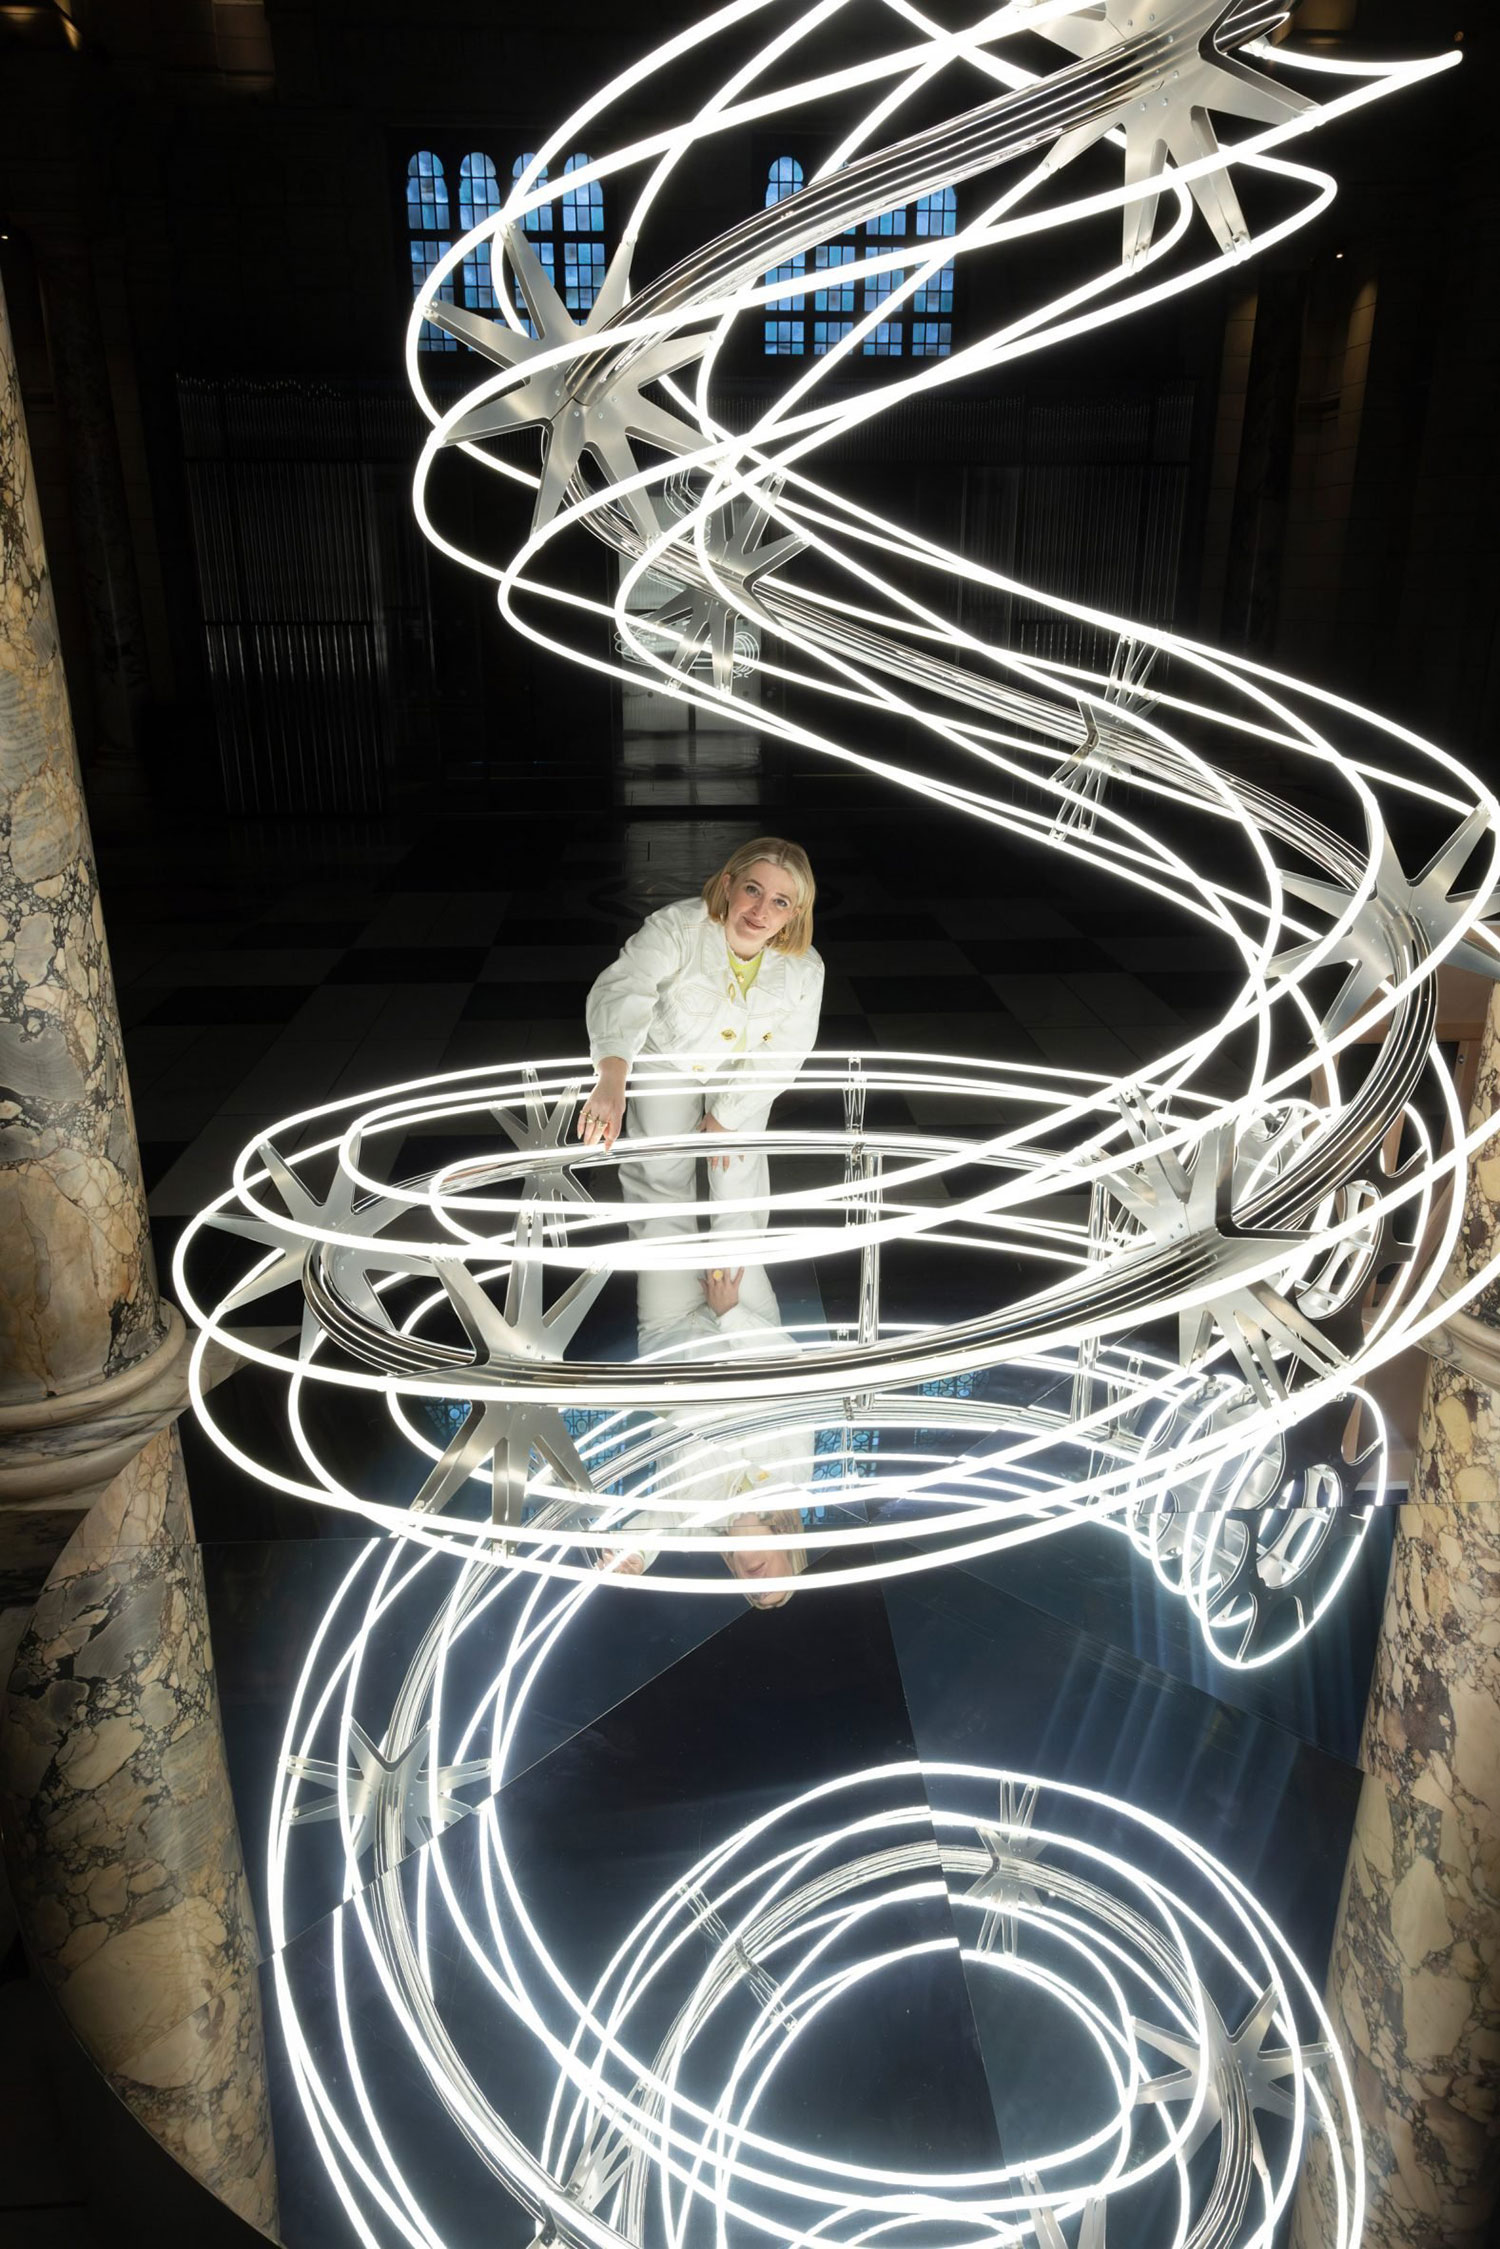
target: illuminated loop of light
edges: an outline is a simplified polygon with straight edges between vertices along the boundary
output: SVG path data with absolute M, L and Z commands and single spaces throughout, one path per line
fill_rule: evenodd
M 924 1385 L 973 1378 L 980 1414 L 951 1458 L 887 1446 L 880 1483 L 905 1511 L 852 1527 L 835 1518 L 782 1544 L 807 1544 L 820 1582 L 933 1566 L 1093 1517 L 1129 1533 L 1228 1661 L 1282 1653 L 1325 1607 L 1379 1491 L 1384 1442 L 1366 1385 L 1380 1366 L 1485 1285 L 1488 1269 L 1440 1297 L 1471 1160 L 1500 1118 L 1466 1129 L 1435 1045 L 1437 968 L 1500 966 L 1484 917 L 1495 886 L 1500 803 L 1448 752 L 1347 700 L 1181 637 L 1019 584 L 855 505 L 813 477 L 809 462 L 860 422 L 968 375 L 1168 301 L 1309 223 L 1335 183 L 1285 152 L 1310 131 L 1457 59 L 1358 66 L 1267 44 L 1285 12 L 1269 0 L 1019 1 L 947 32 L 907 0 L 865 7 L 894 42 L 798 79 L 801 56 L 856 0 L 739 0 L 659 48 L 567 119 L 490 218 L 433 269 L 408 329 L 408 367 L 431 423 L 414 503 L 424 531 L 446 553 L 494 583 L 503 615 L 563 655 L 722 714 L 754 674 L 796 688 L 793 714 L 756 707 L 756 724 L 1166 902 L 1234 954 L 1243 977 L 1221 1022 L 1114 1080 L 954 1056 L 816 1057 L 802 1079 L 829 1116 L 825 1130 L 772 1128 L 727 1144 L 786 1151 L 826 1163 L 823 1182 L 776 1184 L 768 1232 L 717 1235 L 715 1253 L 777 1266 L 818 1252 L 861 1260 L 861 1318 L 786 1355 L 624 1367 L 566 1356 L 568 1339 L 610 1271 L 702 1264 L 702 1237 L 621 1241 L 617 1207 L 589 1185 L 608 1165 L 564 1144 L 583 1062 L 451 1074 L 291 1118 L 249 1145 L 233 1184 L 183 1237 L 177 1284 L 203 1330 L 195 1363 L 201 1409 L 217 1440 L 278 1488 L 534 1573 L 586 1577 L 602 1537 L 649 1504 L 657 1566 L 630 1583 L 734 1596 L 672 1565 L 708 1528 L 722 1528 L 688 1473 L 663 1473 L 687 1430 L 702 1445 L 831 1421 L 921 1435 Z M 819 243 L 951 184 L 967 183 L 973 213 L 954 234 L 901 243 L 840 270 L 840 281 L 903 275 L 898 290 L 789 379 L 747 433 L 730 434 L 714 411 L 714 369 L 736 325 L 819 285 L 787 273 Z M 691 164 L 779 116 L 834 117 L 837 143 L 816 175 L 632 292 L 631 271 L 656 203 L 691 178 Z M 895 367 L 860 348 L 946 262 L 1011 254 L 1068 231 L 1098 268 L 947 357 Z M 638 184 L 618 249 L 587 317 L 575 320 L 538 264 L 523 221 L 589 179 Z M 1002 1257 L 1036 1272 L 1038 1287 L 964 1323 L 915 1325 L 882 1297 L 877 1264 L 910 1239 L 973 1259 Z M 216 1336 L 285 1380 L 302 1474 L 249 1458 L 201 1403 L 202 1363 Z M 449 540 L 429 493 L 433 465 L 453 451 L 536 492 L 532 530 L 503 562 Z M 377 1503 L 329 1457 L 323 1418 L 380 1395 L 418 1453 L 411 1503 Z M 952 579 L 1088 629 L 1104 653 L 1092 662 L 1028 654 L 955 625 Z M 451 407 L 427 398 L 417 339 L 424 319 L 447 329 L 490 370 Z M 474 1159 L 392 1184 L 377 1163 L 380 1144 L 440 1128 L 477 1138 Z M 966 1132 L 892 1132 L 866 1122 L 866 1097 L 939 1093 L 968 1104 Z M 620 559 L 611 602 L 579 596 L 551 566 L 559 540 L 598 538 Z M 930 765 L 875 758 L 854 747 L 864 713 L 896 717 L 931 746 Z M 442 302 L 439 291 L 482 242 L 491 242 L 497 317 Z M 227 1232 L 246 1244 L 246 1264 L 215 1306 L 189 1262 Z M 292 1348 L 245 1333 L 280 1289 L 301 1286 L 301 1327 Z M 1318 821 L 1244 775 L 1272 759 L 1332 808 Z M 952 116 L 906 131 L 906 108 L 950 71 L 964 80 Z M 645 88 L 678 123 L 619 139 L 615 122 Z M 1416 820 L 1446 838 L 1412 874 L 1391 836 Z M 1071 193 L 1088 150 L 1119 151 L 1117 180 Z M 1172 842 L 1147 816 L 1153 803 L 1195 823 L 1201 848 Z M 540 475 L 506 449 L 516 435 L 544 443 Z M 1033 1380 L 1072 1370 L 1066 1411 Z M 459 1425 L 445 1440 L 422 1415 L 446 1400 Z M 562 1493 L 574 1503 L 546 1536 L 534 1519 Z M 560 159 L 583 142 L 607 148 L 566 176 Z
M 1026 2243 L 1037 2249 L 1094 2249 L 1136 2237 L 1147 2193 L 1157 2249 L 1268 2249 L 1311 2133 L 1320 2134 L 1337 2214 L 1328 2249 L 1354 2249 L 1365 2191 L 1350 2080 L 1314 1987 L 1265 1910 L 1227 1868 L 1170 1825 L 1090 1788 L 970 1765 L 930 1762 L 869 1768 L 812 1787 L 729 1835 L 680 1874 L 631 1925 L 610 1927 L 610 1888 L 600 1888 L 586 1954 L 607 1964 L 580 1987 L 530 1829 L 523 1874 L 513 1862 L 504 1793 L 465 1799 L 474 1782 L 493 1792 L 528 1761 L 527 1700 L 585 1604 L 602 1593 L 463 1565 L 434 1598 L 431 1552 L 402 1539 L 365 1550 L 331 1606 L 294 1697 L 273 1813 L 269 1873 L 276 1993 L 298 2092 L 343 2205 L 365 2242 L 442 2240 L 417 2143 L 443 2171 L 442 2143 L 411 2136 L 412 2092 L 404 2070 L 371 2069 L 372 2044 L 395 2041 L 472 2150 L 536 2217 L 540 2237 L 605 2246 L 718 2239 Z M 895 2144 L 878 2168 L 782 2138 L 770 2119 L 827 2105 L 810 2050 L 826 2015 L 848 2036 L 898 2051 L 904 1977 L 945 1970 L 1028 1991 L 1087 2091 L 1049 2144 L 955 2171 L 910 2164 Z M 317 1936 L 289 1946 L 301 1826 L 338 1820 L 346 1901 Z M 376 1700 L 397 1629 L 427 1618 L 377 1747 L 353 1716 Z M 546 2123 L 524 2136 L 489 2093 L 499 2054 L 507 2081 L 542 2089 Z M 467 1850 L 425 1849 L 396 1877 L 400 1860 L 468 1814 Z M 556 1841 L 574 1818 L 565 1785 L 551 1805 Z M 324 2019 L 330 1951 L 339 2035 Z M 470 1991 L 462 2007 L 447 2005 L 457 1962 Z

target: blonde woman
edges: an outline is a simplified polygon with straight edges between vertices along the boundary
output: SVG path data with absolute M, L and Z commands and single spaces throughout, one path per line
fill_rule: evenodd
M 638 1060 L 651 1064 L 652 1086 L 629 1093 L 631 1137 L 703 1133 L 709 1138 L 709 1195 L 735 1200 L 723 1221 L 736 1228 L 763 1225 L 769 1172 L 764 1154 L 712 1153 L 714 1134 L 763 1129 L 775 1094 L 796 1073 L 816 1039 L 824 976 L 823 963 L 811 945 L 815 880 L 805 851 L 782 838 L 760 837 L 740 847 L 694 899 L 680 900 L 653 913 L 592 988 L 586 1008 L 591 1057 L 598 1075 L 577 1122 L 582 1141 L 611 1149 L 625 1121 L 629 1072 Z M 631 1202 L 685 1204 L 695 1200 L 695 1159 L 684 1153 L 621 1163 L 622 1191 Z M 690 1220 L 643 1220 L 639 1231 L 686 1231 Z

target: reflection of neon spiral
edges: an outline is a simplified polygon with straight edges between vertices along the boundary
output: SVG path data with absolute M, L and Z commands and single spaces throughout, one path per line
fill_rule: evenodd
M 1364 2184 L 1349 2079 L 1313 1986 L 1270 1919 L 1232 1873 L 1178 1831 L 1092 1789 L 959 1764 L 873 1767 L 813 1788 L 742 1828 L 681 1873 L 632 1926 L 605 1933 L 611 1958 L 588 1990 L 574 1983 L 567 1930 L 553 1928 L 545 1886 L 517 1874 L 503 1793 L 471 1807 L 456 1792 L 471 1780 L 499 1790 L 516 1763 L 529 1696 L 595 1588 L 558 1589 L 468 1565 L 434 1603 L 431 1554 L 398 1540 L 357 1562 L 328 1616 L 294 1701 L 273 1817 L 270 1873 L 277 1993 L 297 2087 L 331 2178 L 366 2242 L 439 2240 L 410 2144 L 412 2096 L 361 2050 L 396 2035 L 467 2144 L 537 2217 L 542 2237 L 599 2245 L 762 2238 L 1098 2249 L 1150 2205 L 1154 2249 L 1267 2249 L 1314 2127 L 1324 2135 L 1338 2217 L 1328 2249 L 1350 2249 L 1359 2238 Z M 1098 2103 L 1069 2144 L 1006 2152 L 1006 2162 L 941 2174 L 905 2167 L 898 2146 L 880 2169 L 785 2142 L 760 2114 L 783 2091 L 806 2114 L 819 2107 L 799 2046 L 826 2010 L 856 2010 L 862 2039 L 894 2036 L 902 1977 L 930 1975 L 956 1949 L 966 1978 L 1013 1978 L 1056 2010 L 1058 2039 L 1080 2038 L 1097 2076 Z M 327 1924 L 338 1993 L 380 1981 L 374 2012 L 339 2004 L 342 2054 L 327 2041 L 322 1942 L 286 1949 L 301 1824 L 337 1812 L 348 1905 Z M 393 1701 L 375 1786 L 356 1803 L 355 1711 L 373 1703 L 404 1604 L 430 1619 Z M 543 2129 L 524 2138 L 489 2094 L 498 2038 L 518 2081 L 552 2089 Z M 426 1850 L 402 1879 L 379 1880 L 426 1830 L 441 1831 L 470 1810 L 478 1867 Z M 495 2013 L 446 2007 L 455 1958 Z M 557 1837 L 577 1815 L 563 1782 L 547 1801 Z M 463 1658 L 489 1651 L 477 1697 Z
M 810 455 L 889 405 L 1159 303 L 1312 220 L 1334 182 L 1278 152 L 1289 139 L 1443 66 L 1349 66 L 1263 44 L 1285 12 L 1270 0 L 1160 0 L 1137 30 L 1131 0 L 1074 12 L 1060 0 L 1015 0 L 961 34 L 940 31 L 906 0 L 870 12 L 901 44 L 789 87 L 803 42 L 846 16 L 854 0 L 738 0 L 619 78 L 540 149 L 502 212 L 453 246 L 420 295 L 408 339 L 412 378 L 435 424 L 417 473 L 416 510 L 437 546 L 490 579 L 512 624 L 582 662 L 708 708 L 735 710 L 734 670 L 787 680 L 851 729 L 866 710 L 901 719 L 932 747 L 931 771 L 862 756 L 841 734 L 757 707 L 757 726 L 1167 901 L 1234 949 L 1244 982 L 1219 1025 L 1118 1081 L 930 1055 L 818 1058 L 800 1082 L 845 1122 L 814 1137 L 834 1169 L 818 1188 L 777 1187 L 769 1235 L 719 1236 L 719 1250 L 776 1266 L 838 1243 L 861 1260 L 913 1237 L 1040 1258 L 1042 1289 L 975 1322 L 917 1329 L 867 1305 L 856 1334 L 727 1368 L 580 1365 L 566 1359 L 535 1291 L 567 1281 L 581 1300 L 608 1270 L 703 1261 L 697 1236 L 639 1244 L 607 1238 L 585 1160 L 558 1143 L 583 1064 L 462 1073 L 291 1120 L 249 1146 L 207 1226 L 238 1231 L 268 1251 L 203 1321 L 221 1332 L 275 1284 L 302 1282 L 307 1308 L 298 1355 L 236 1344 L 290 1379 L 306 1476 L 272 1475 L 284 1488 L 471 1547 L 498 1531 L 523 1567 L 579 1573 L 628 1493 L 595 1490 L 559 1433 L 563 1409 L 691 1408 L 696 1424 L 897 1392 L 946 1376 L 1072 1356 L 1074 1403 L 1035 1474 L 1131 1530 L 1236 1661 L 1240 1574 L 1265 1510 L 1355 1496 L 1335 1429 L 1373 1370 L 1485 1285 L 1483 1270 L 1440 1306 L 1434 1294 L 1455 1242 L 1468 1161 L 1500 1119 L 1466 1132 L 1434 1043 L 1437 965 L 1500 963 L 1482 916 L 1495 877 L 1500 803 L 1448 754 L 1349 702 L 1206 647 L 1020 585 L 845 501 L 806 473 Z M 959 231 L 839 268 L 848 282 L 901 270 L 906 298 L 941 265 L 1067 230 L 1108 235 L 1094 277 L 915 372 L 855 356 L 875 313 L 794 375 L 747 434 L 730 436 L 714 413 L 714 369 L 737 319 L 817 284 L 782 270 L 818 243 L 921 195 L 997 175 Z M 526 1481 L 530 1507 L 572 1483 L 585 1502 L 561 1546 L 528 1527 L 514 1492 L 490 1523 L 447 1511 L 488 1472 L 471 1419 L 409 1508 L 377 1506 L 324 1465 L 297 1403 L 308 1392 L 466 1400 L 492 1441 L 525 1429 L 553 1467 Z M 783 110 L 810 117 L 831 104 L 843 137 L 812 181 L 628 295 L 643 229 L 690 162 Z M 646 173 L 593 311 L 576 323 L 546 282 L 522 222 L 566 187 Z M 507 563 L 460 551 L 437 527 L 428 479 L 441 452 L 538 491 L 532 531 Z M 953 576 L 1090 628 L 1107 653 L 1091 664 L 1024 655 L 954 626 L 942 603 Z M 685 116 L 545 185 L 546 169 L 582 139 L 601 146 L 624 99 L 645 86 L 669 109 L 679 65 L 697 79 Z M 863 1122 L 864 1091 L 963 1094 L 976 1121 L 965 1136 L 884 1133 Z M 473 1132 L 481 1152 L 420 1180 L 387 1185 L 370 1150 L 421 1125 Z M 428 318 L 497 369 L 441 414 L 423 394 L 416 341 Z M 625 564 L 615 601 L 596 604 L 548 576 L 557 543 L 587 531 Z M 989 80 L 990 99 L 900 140 L 901 111 L 953 64 Z M 1245 752 L 1271 752 L 1339 803 L 1329 826 L 1238 776 Z M 442 303 L 437 291 L 488 240 L 505 318 Z M 1057 179 L 1087 146 L 1125 145 L 1125 183 L 1057 202 Z M 1405 875 L 1389 830 L 1416 815 L 1453 831 L 1420 876 Z M 1122 781 L 1194 830 L 1176 847 L 1115 801 Z M 701 99 L 706 60 L 766 23 L 774 35 Z M 1251 1049 L 1236 1097 L 1204 1089 L 1234 1034 Z M 991 1547 L 1034 1532 L 992 1493 L 980 1502 Z M 546 440 L 541 477 L 493 444 L 535 430 Z M 1293 207 L 1252 228 L 1233 180 Z M 536 1316 L 525 1333 L 486 1297 L 496 1279 Z M 1001 1479 L 1036 1432 L 1009 1429 L 988 1466 Z M 833 399 L 826 377 L 876 367 L 881 382 Z M 1300 1524 L 1273 1562 L 1296 1574 L 1313 1540 Z M 1131 1340 L 1161 1321 L 1176 1324 L 1175 1358 Z M 1232 148 L 1214 142 L 1209 109 L 1250 123 Z M 649 614 L 636 607 L 648 574 L 679 589 Z M 652 1534 L 669 1563 L 704 1526 Z M 507 270 L 525 293 L 532 335 L 509 306 Z M 772 1150 L 809 1146 L 778 1124 L 759 1139 Z M 632 667 L 600 654 L 602 618 Z M 642 1589 L 679 1583 L 669 1566 L 632 1581 Z M 1058 44 L 1081 59 L 1037 77 Z M 851 128 L 846 107 L 863 86 L 872 104 Z M 1335 94 L 1316 106 L 1282 73 Z M 497 1109 L 515 1145 L 492 1155 Z M 1442 1156 L 1417 1104 L 1437 1112 Z M 1348 967 L 1331 1000 L 1317 979 Z

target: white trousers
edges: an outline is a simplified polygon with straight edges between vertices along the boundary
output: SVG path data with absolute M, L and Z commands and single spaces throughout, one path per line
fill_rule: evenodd
M 698 1231 L 697 1217 L 689 1211 L 673 1216 L 653 1215 L 649 1206 L 701 1201 L 697 1167 L 718 1143 L 715 1135 L 704 1135 L 702 1157 L 688 1150 L 665 1151 L 639 1158 L 622 1157 L 619 1168 L 622 1195 L 627 1203 L 643 1206 L 640 1217 L 630 1219 L 630 1232 L 638 1238 Z M 717 1231 L 765 1230 L 768 1216 L 769 1168 L 764 1151 L 727 1151 L 730 1163 L 707 1168 L 711 1228 Z M 629 1136 L 661 1136 L 696 1133 L 706 1112 L 703 1091 L 687 1081 L 680 1092 L 673 1087 L 630 1095 L 626 1122 Z

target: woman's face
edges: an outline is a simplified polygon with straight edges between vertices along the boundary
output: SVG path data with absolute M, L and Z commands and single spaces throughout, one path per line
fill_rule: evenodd
M 725 1555 L 731 1574 L 746 1582 L 746 1596 L 753 1606 L 768 1609 L 781 1606 L 790 1597 L 792 1586 L 776 1584 L 762 1592 L 755 1589 L 755 1581 L 761 1579 L 784 1579 L 788 1569 L 788 1549 L 771 1547 L 766 1549 L 734 1549 Z M 771 1526 L 763 1516 L 744 1515 L 733 1518 L 727 1527 L 731 1534 L 737 1536 L 751 1535 L 758 1531 L 770 1536 L 774 1534 Z
M 785 869 L 765 860 L 755 862 L 730 889 L 725 916 L 726 933 L 732 950 L 742 959 L 753 958 L 786 926 L 798 910 L 799 892 L 795 879 Z

